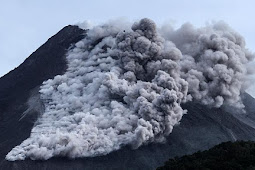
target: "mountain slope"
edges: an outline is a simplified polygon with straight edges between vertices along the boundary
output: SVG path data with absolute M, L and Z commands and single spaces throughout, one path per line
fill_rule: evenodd
M 233 114 L 231 109 L 210 108 L 194 102 L 185 104 L 182 107 L 188 110 L 188 114 L 183 117 L 180 125 L 175 127 L 173 131 L 169 136 L 167 142 L 163 144 L 151 144 L 143 146 L 136 150 L 133 150 L 127 147 L 121 149 L 106 156 L 71 160 L 64 158 L 56 158 L 45 161 L 33 161 L 29 160 L 23 161 L 9 162 L 4 159 L 6 154 L 15 146 L 19 144 L 29 136 L 33 124 L 38 116 L 38 107 L 44 107 L 40 105 L 38 89 L 42 82 L 64 72 L 66 68 L 65 55 L 66 51 L 72 44 L 77 42 L 84 37 L 86 32 L 75 26 L 67 26 L 49 40 L 18 67 L 0 79 L 0 132 L 0 169 L 101 169 L 153 169 L 163 164 L 167 160 L 172 157 L 192 153 L 200 150 L 204 150 L 225 141 L 246 140 L 255 140 L 255 129 L 252 124 L 255 120 L 255 108 L 253 104 L 255 101 L 249 94 L 243 94 L 244 102 L 248 114 Z M 27 115 L 20 119 L 25 111 Z
M 4 76 L 0 80 L 0 122 L 1 120 L 0 129 L 1 130 L 0 137 L 0 159 L 3 160 L 6 154 L 12 147 L 12 145 L 16 145 L 29 136 L 33 124 L 36 119 L 37 115 L 35 114 L 20 121 L 19 120 L 22 114 L 27 108 L 26 102 L 31 92 L 34 89 L 40 86 L 43 81 L 53 77 L 64 72 L 66 68 L 65 54 L 67 50 L 71 44 L 75 43 L 84 37 L 85 32 L 77 27 L 73 26 L 67 26 L 61 30 L 61 31 L 51 38 L 35 52 L 29 57 L 17 68 L 13 70 Z

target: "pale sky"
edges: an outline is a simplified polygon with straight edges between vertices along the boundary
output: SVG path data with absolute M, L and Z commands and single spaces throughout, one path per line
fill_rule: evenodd
M 189 22 L 198 27 L 206 24 L 207 22 L 223 20 L 243 36 L 246 40 L 247 47 L 251 50 L 255 52 L 255 38 L 254 34 L 255 30 L 255 9 L 254 11 L 255 1 L 251 0 L 162 0 L 90 0 L 28 0 L 0 0 L 0 77 L 19 65 L 34 51 L 62 28 L 67 25 L 89 20 L 95 23 L 100 23 L 111 19 L 115 19 L 121 17 L 125 17 L 130 20 L 137 20 L 146 17 L 153 19 L 157 23 L 161 24 L 165 22 L 170 21 L 174 23 L 178 26 L 186 22 Z

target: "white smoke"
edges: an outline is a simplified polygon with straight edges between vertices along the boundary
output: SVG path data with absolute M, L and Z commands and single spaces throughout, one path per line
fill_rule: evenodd
M 148 19 L 143 19 L 139 22 L 135 23 L 131 26 L 127 24 L 118 24 L 114 22 L 95 27 L 88 31 L 86 38 L 76 44 L 75 48 L 67 54 L 68 68 L 65 74 L 43 83 L 40 91 L 42 99 L 45 105 L 45 111 L 35 125 L 29 138 L 9 152 L 5 159 L 12 161 L 22 160 L 26 158 L 46 160 L 55 156 L 66 156 L 71 158 L 82 157 L 91 157 L 106 154 L 129 144 L 134 148 L 150 142 L 164 142 L 164 137 L 171 133 L 174 126 L 179 123 L 183 115 L 186 111 L 182 109 L 181 103 L 194 99 L 210 106 L 219 107 L 224 104 L 235 105 L 241 109 L 243 106 L 239 96 L 246 79 L 247 72 L 246 65 L 254 56 L 245 49 L 244 41 L 242 37 L 223 24 L 217 24 L 197 29 L 188 24 L 183 26 L 178 30 L 164 28 L 159 31 L 154 22 Z
M 190 24 L 186 24 L 177 30 L 163 30 L 163 33 L 167 39 L 172 41 L 182 53 L 181 66 L 182 78 L 189 82 L 189 92 L 193 98 L 202 102 L 203 104 L 218 107 L 222 106 L 223 104 L 232 105 L 239 108 L 244 108 L 240 96 L 240 92 L 246 88 L 241 87 L 247 85 L 247 75 L 250 74 L 247 65 L 254 57 L 254 54 L 250 53 L 245 47 L 245 41 L 239 34 L 234 31 L 225 23 L 219 22 L 204 28 L 196 29 Z

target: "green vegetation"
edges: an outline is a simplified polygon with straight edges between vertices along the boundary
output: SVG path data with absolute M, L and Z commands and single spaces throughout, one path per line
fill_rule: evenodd
M 176 157 L 166 162 L 164 166 L 157 168 L 157 170 L 226 170 L 224 169 L 231 170 L 250 170 L 255 169 L 255 142 L 247 141 L 249 142 L 240 141 L 236 142 L 226 142 L 218 145 L 206 151 L 200 152 L 195 153 L 191 155 L 186 155 L 182 157 Z

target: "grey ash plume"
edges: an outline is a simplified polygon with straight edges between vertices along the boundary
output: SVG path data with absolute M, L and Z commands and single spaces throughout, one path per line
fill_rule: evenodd
M 149 19 L 143 19 L 131 25 L 127 24 L 118 24 L 113 22 L 95 27 L 89 30 L 86 38 L 76 44 L 74 49 L 70 50 L 67 55 L 68 69 L 64 75 L 59 75 L 52 79 L 45 81 L 41 87 L 41 98 L 45 106 L 45 110 L 33 128 L 30 137 L 10 151 L 6 157 L 9 161 L 22 160 L 28 158 L 46 160 L 55 156 L 64 156 L 72 158 L 83 157 L 90 157 L 107 154 L 128 144 L 134 148 L 152 142 L 162 142 L 168 134 L 172 132 L 175 125 L 179 124 L 182 117 L 186 112 L 180 105 L 189 100 L 195 100 L 212 107 L 220 107 L 224 104 L 244 108 L 239 95 L 243 89 L 248 73 L 246 65 L 253 59 L 254 55 L 247 50 L 242 37 L 224 24 L 219 23 L 198 29 L 189 24 L 185 24 L 179 30 L 170 29 L 158 29 L 155 23 Z

